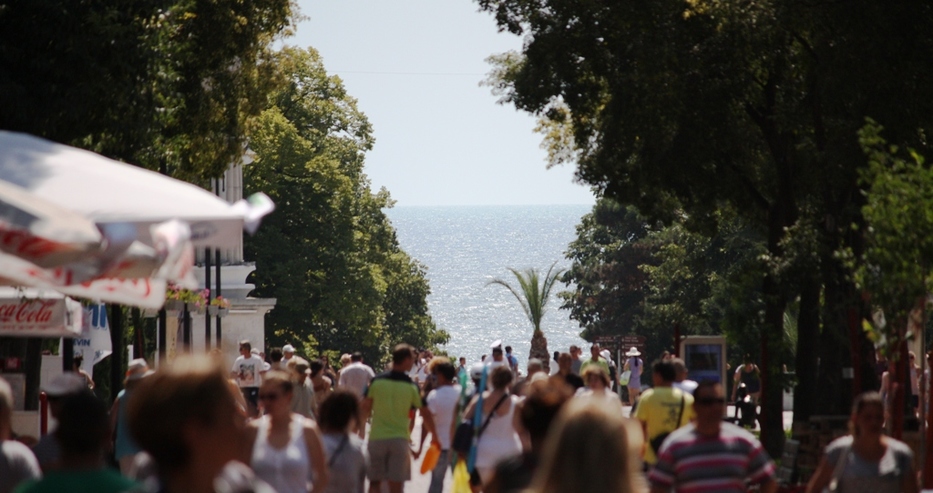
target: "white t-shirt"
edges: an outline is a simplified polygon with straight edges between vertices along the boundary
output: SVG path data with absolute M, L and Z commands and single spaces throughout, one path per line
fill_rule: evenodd
M 460 397 L 460 391 L 456 386 L 450 385 L 445 385 L 430 392 L 426 400 L 429 409 L 433 415 L 436 429 L 438 432 L 438 439 L 441 445 L 441 450 L 450 450 L 452 438 L 450 432 L 454 416 L 454 412 Z
M 683 391 L 692 395 L 698 386 L 698 382 L 687 379 L 681 382 L 673 382 L 671 387 L 677 388 Z
M 339 378 L 338 387 L 348 389 L 359 397 L 363 397 L 363 392 L 375 376 L 374 371 L 368 366 L 360 362 L 356 362 L 349 365 L 341 370 Z
M 240 387 L 259 387 L 261 383 L 261 375 L 260 373 L 263 369 L 264 361 L 254 354 L 248 358 L 244 358 L 241 354 L 235 361 L 232 367 L 231 371 L 235 373 L 237 381 Z

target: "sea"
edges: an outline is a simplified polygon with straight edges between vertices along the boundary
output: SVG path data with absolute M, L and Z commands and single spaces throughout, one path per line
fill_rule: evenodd
M 515 297 L 504 286 L 488 284 L 497 277 L 518 288 L 509 267 L 517 269 L 538 268 L 543 274 L 555 261 L 558 268 L 568 268 L 571 262 L 564 256 L 569 244 L 576 236 L 576 227 L 592 207 L 587 205 L 530 205 L 526 206 L 406 206 L 389 209 L 387 214 L 396 229 L 400 247 L 425 266 L 431 289 L 428 299 L 429 311 L 437 326 L 450 334 L 449 343 L 443 348 L 451 358 L 466 356 L 468 363 L 478 362 L 483 354 L 490 354 L 490 345 L 497 340 L 512 347 L 523 369 L 529 355 L 532 326 Z M 556 294 L 569 288 L 559 281 L 550 297 L 542 323 L 542 329 L 548 341 L 549 352 L 566 351 L 572 344 L 581 345 L 585 342 L 579 335 L 582 330 L 578 323 L 569 318 L 569 311 L 559 309 L 561 301 Z

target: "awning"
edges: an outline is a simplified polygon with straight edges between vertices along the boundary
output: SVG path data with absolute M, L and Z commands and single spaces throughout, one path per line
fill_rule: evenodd
M 82 333 L 82 323 L 83 309 L 79 302 L 54 291 L 0 287 L 0 336 L 12 337 L 76 337 Z

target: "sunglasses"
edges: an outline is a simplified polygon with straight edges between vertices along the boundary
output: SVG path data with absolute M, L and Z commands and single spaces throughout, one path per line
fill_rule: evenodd
M 266 401 L 273 401 L 277 400 L 281 397 L 282 393 L 260 393 L 258 396 L 259 400 Z
M 696 403 L 700 405 L 707 406 L 716 404 L 717 405 L 721 405 L 725 404 L 725 399 L 721 397 L 715 398 L 717 397 L 707 397 L 701 398 L 696 399 Z

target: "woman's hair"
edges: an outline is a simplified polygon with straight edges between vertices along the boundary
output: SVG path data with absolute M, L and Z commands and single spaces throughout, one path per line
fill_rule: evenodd
M 355 394 L 347 390 L 339 389 L 330 394 L 321 404 L 318 414 L 318 423 L 324 432 L 346 432 L 351 421 L 355 419 L 359 413 L 359 408 L 358 399 Z
M 854 436 L 858 436 L 860 433 L 857 423 L 856 416 L 869 406 L 876 406 L 883 411 L 884 409 L 884 402 L 880 394 L 875 391 L 869 391 L 861 394 L 854 399 L 849 423 L 850 433 Z
M 497 390 L 501 390 L 507 387 L 513 380 L 512 372 L 508 366 L 497 366 L 492 372 L 489 378 L 493 389 Z
M 280 370 L 273 370 L 265 373 L 262 377 L 262 384 L 277 385 L 286 394 L 293 391 L 293 381 L 290 374 L 288 372 Z
M 170 365 L 164 365 L 154 374 L 141 380 L 129 399 L 127 413 L 131 433 L 142 449 L 150 454 L 162 470 L 176 470 L 184 467 L 190 459 L 190 452 L 185 441 L 183 430 L 186 425 L 193 421 L 205 427 L 210 427 L 225 413 L 236 413 L 236 403 L 224 370 L 215 360 L 209 357 L 180 356 Z
M 319 359 L 315 359 L 310 362 L 311 377 L 315 377 L 321 373 L 325 366 L 323 360 Z
M 594 375 L 598 376 L 603 383 L 605 387 L 609 388 L 611 384 L 609 376 L 602 367 L 591 365 L 586 368 L 581 376 L 582 376 L 584 382 L 588 382 L 589 378 Z
M 631 493 L 639 490 L 640 461 L 636 459 L 640 453 L 640 429 L 621 416 L 617 409 L 589 399 L 571 399 L 563 407 L 546 440 L 541 464 L 534 478 L 532 491 L 536 493 L 559 493 L 581 491 Z
M 564 405 L 573 395 L 568 385 L 553 385 L 545 379 L 531 382 L 526 393 L 526 397 L 522 402 L 519 414 L 521 424 L 529 433 L 533 446 L 544 440 L 554 420 Z M 541 452 L 537 449 L 536 453 Z

